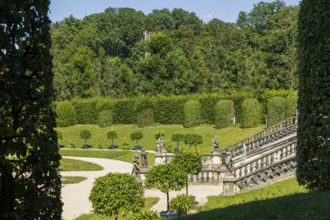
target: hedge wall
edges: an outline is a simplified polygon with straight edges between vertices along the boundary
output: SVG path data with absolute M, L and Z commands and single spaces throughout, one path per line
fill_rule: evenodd
M 260 104 L 257 99 L 247 99 L 243 101 L 241 108 L 242 111 L 241 125 L 242 128 L 248 128 L 255 127 L 259 124 L 261 123 L 262 115 L 262 109 Z
M 201 122 L 201 105 L 199 101 L 197 100 L 189 100 L 185 103 L 184 108 L 184 127 L 193 127 L 199 125 Z
M 136 121 L 136 113 L 134 109 L 134 99 L 125 98 L 123 99 L 119 99 L 114 102 L 113 109 L 113 120 L 114 124 L 134 124 Z
M 286 99 L 282 97 L 274 97 L 269 100 L 267 104 L 267 125 L 270 126 L 275 124 L 286 119 L 286 112 L 285 114 L 287 104 L 286 103 Z
M 154 110 L 155 122 L 163 124 L 183 124 L 184 122 L 184 105 L 187 100 L 187 98 L 182 96 L 173 96 L 169 97 L 161 96 L 156 96 L 154 100 Z
M 56 103 L 56 112 L 57 116 L 56 119 L 57 126 L 62 127 L 72 126 L 76 124 L 76 110 L 75 108 L 70 101 L 62 101 Z
M 72 103 L 76 110 L 77 116 L 77 123 L 80 124 L 96 124 L 98 120 L 98 112 L 95 107 L 97 106 L 98 100 L 99 99 L 76 99 L 72 101 Z
M 231 100 L 221 100 L 217 102 L 214 108 L 215 110 L 215 127 L 216 129 L 223 128 L 230 126 L 232 123 L 232 118 L 234 115 L 234 102 Z

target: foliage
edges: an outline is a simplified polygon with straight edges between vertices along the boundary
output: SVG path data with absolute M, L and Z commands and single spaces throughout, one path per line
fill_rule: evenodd
M 153 110 L 149 108 L 150 109 L 144 109 L 137 113 L 137 123 L 138 127 L 144 127 L 152 125 L 155 121 L 154 120 L 154 114 Z
M 270 126 L 275 124 L 281 121 L 285 120 L 286 112 L 286 100 L 282 97 L 274 97 L 269 100 L 267 104 L 267 125 Z
M 173 190 L 177 191 L 182 189 L 184 187 L 185 183 L 186 175 L 184 171 L 174 164 L 170 163 L 166 164 L 162 164 L 155 166 L 152 167 L 148 172 L 146 176 L 145 183 L 147 188 L 151 189 L 152 188 L 158 189 L 159 190 L 167 195 L 167 211 L 169 211 L 169 192 Z
M 244 128 L 248 128 L 255 127 L 259 124 L 261 123 L 261 117 L 262 119 L 261 111 L 261 107 L 259 102 L 255 99 L 246 99 L 242 104 L 242 110 L 241 127 Z
M 153 210 L 149 210 L 143 209 L 135 216 L 135 220 L 161 220 L 161 218 L 158 212 Z
M 233 122 L 232 123 L 232 118 L 235 117 L 234 114 L 234 102 L 230 100 L 221 100 L 217 102 L 215 106 L 215 128 L 217 129 L 226 127 L 230 126 Z
M 97 100 L 95 99 L 75 99 L 77 100 L 73 100 L 72 103 L 76 110 L 77 116 L 77 123 L 80 124 L 89 124 L 96 123 L 98 118 L 98 113 L 95 109 L 95 107 L 97 104 Z
M 158 95 L 154 103 L 155 117 L 155 121 L 159 123 L 166 124 L 183 124 L 184 120 L 184 104 L 186 100 L 186 98 L 182 96 L 176 96 L 166 97 Z
M 86 140 L 90 138 L 91 138 L 91 132 L 88 130 L 82 130 L 81 129 L 80 134 L 81 139 L 85 139 L 84 140 L 86 144 Z
M 119 99 L 115 101 L 113 108 L 113 116 L 114 124 L 132 124 L 136 122 L 135 112 L 134 107 L 134 103 L 132 99 L 125 98 L 123 99 Z
M 171 140 L 176 142 L 176 149 L 179 150 L 179 142 L 183 140 L 184 138 L 184 134 L 180 132 L 174 132 L 172 135 Z
M 98 120 L 98 125 L 101 127 L 107 127 L 112 125 L 113 123 L 113 114 L 111 110 L 104 110 L 100 112 L 99 111 Z
M 192 133 L 188 133 L 190 134 L 185 134 L 184 138 L 183 139 L 185 143 L 186 145 L 187 143 L 189 150 L 192 144 L 193 145 L 194 145 L 196 150 L 196 146 L 199 144 L 202 144 L 203 143 L 203 139 L 201 135 Z
M 128 212 L 138 213 L 144 204 L 143 191 L 142 186 L 136 181 L 134 177 L 128 174 L 113 173 L 109 173 L 102 177 L 97 178 L 94 184 L 90 194 L 89 199 L 92 203 L 93 210 L 97 214 L 105 216 L 113 216 L 117 219 L 119 215 L 125 216 Z
M 198 100 L 190 100 L 186 102 L 184 106 L 184 127 L 193 127 L 198 125 L 201 124 L 201 106 Z
M 107 139 L 111 139 L 112 143 L 113 146 L 113 139 L 117 139 L 118 137 L 117 131 L 113 130 L 109 130 L 107 133 Z
M 185 195 L 186 194 L 183 194 L 179 195 L 175 198 L 171 199 L 170 204 L 170 208 L 176 211 L 177 211 L 178 215 L 180 216 L 187 213 L 190 209 L 191 211 L 195 205 L 195 200 L 193 196 Z
M 56 171 L 59 165 L 60 155 L 58 154 L 57 139 L 55 131 L 54 93 L 53 86 L 52 58 L 49 51 L 51 45 L 50 28 L 51 22 L 48 15 L 50 1 L 40 1 L 33 0 L 18 2 L 12 1 L 1 1 L 0 8 L 1 17 L 0 26 L 0 34 L 1 38 L 0 45 L 0 116 L 1 120 L 0 127 L 0 219 L 61 219 L 62 211 L 60 174 Z
M 57 102 L 56 105 L 56 116 L 57 114 L 56 120 L 57 126 L 61 127 L 65 127 L 74 125 L 76 122 L 76 111 L 74 107 L 71 102 L 66 100 L 67 101 Z
M 288 118 L 296 115 L 297 113 L 297 101 L 298 97 L 297 92 L 291 92 L 286 98 L 286 111 L 285 109 L 286 118 Z
M 163 131 L 157 131 L 154 135 L 154 137 L 156 140 L 161 137 L 164 137 L 165 139 L 165 132 Z
M 190 174 L 192 175 L 196 175 L 201 171 L 202 167 L 202 162 L 201 157 L 198 153 L 191 151 L 187 151 L 189 152 L 180 152 L 180 153 L 175 155 L 173 161 L 174 165 L 175 164 L 186 173 L 186 175 Z M 187 175 L 186 184 L 186 193 L 188 196 L 188 177 Z
M 330 93 L 329 86 L 330 76 L 329 72 L 330 52 L 329 38 L 330 28 L 330 23 L 329 19 L 330 13 L 330 6 L 327 1 L 323 0 L 316 2 L 309 0 L 302 0 L 299 16 L 299 35 L 298 39 L 299 45 L 299 78 L 298 119 L 298 127 L 297 138 L 298 142 L 297 155 L 297 174 L 298 182 L 310 189 L 330 189 L 330 143 L 329 139 L 330 129 L 329 123 L 330 101 Z
M 135 141 L 136 139 L 136 144 L 138 144 L 138 140 L 142 139 L 143 137 L 143 133 L 140 131 L 136 131 L 130 134 L 132 135 L 130 136 L 132 141 Z

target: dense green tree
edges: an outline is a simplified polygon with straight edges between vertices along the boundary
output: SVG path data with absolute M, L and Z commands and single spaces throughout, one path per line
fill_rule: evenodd
M 112 143 L 113 146 L 113 140 L 118 138 L 118 134 L 117 133 L 115 130 L 109 130 L 107 133 L 107 139 L 111 139 Z
M 138 144 L 138 140 L 142 139 L 143 137 L 143 133 L 140 131 L 136 131 L 132 133 L 131 134 L 131 139 L 132 141 L 136 141 L 136 144 Z
M 102 216 L 114 216 L 116 220 L 117 220 L 119 215 L 126 216 L 130 212 L 137 213 L 143 208 L 144 204 L 143 191 L 142 186 L 138 183 L 134 177 L 128 174 L 113 173 L 109 173 L 102 177 L 97 178 L 93 185 L 93 187 L 89 196 L 89 200 L 92 202 L 92 206 L 95 213 Z
M 186 195 L 188 195 L 188 174 L 192 175 L 196 175 L 200 172 L 202 168 L 202 164 L 201 157 L 198 153 L 192 151 L 188 151 L 186 152 L 182 152 L 174 156 L 173 163 L 180 167 L 180 168 L 186 172 Z
M 51 58 L 49 50 L 51 45 L 50 38 L 50 22 L 48 15 L 50 1 L 32 1 L 1 1 L 0 6 L 0 64 L 0 175 L 0 219 L 61 219 L 62 209 L 61 194 L 61 183 L 58 171 L 59 161 L 61 157 L 58 152 L 57 139 L 55 129 L 55 117 L 53 101 L 55 96 L 52 85 L 53 76 Z
M 166 163 L 168 164 L 162 164 L 155 166 L 152 167 L 148 172 L 146 176 L 145 183 L 147 188 L 152 188 L 159 189 L 161 192 L 166 193 L 167 199 L 167 211 L 169 211 L 169 192 L 173 190 L 177 191 L 182 189 L 185 185 L 186 173 L 176 165 L 171 163 Z
M 91 132 L 88 130 L 81 130 L 80 133 L 80 137 L 85 140 L 84 141 L 86 144 L 86 140 L 90 138 L 91 138 Z
M 330 18 L 330 3 L 326 0 L 315 1 L 309 0 L 302 0 L 299 16 L 299 48 L 299 73 L 298 116 L 298 129 L 297 136 L 298 140 L 297 155 L 297 178 L 299 183 L 306 186 L 309 189 L 313 189 L 330 190 L 330 128 L 329 124 L 330 120 L 330 92 L 329 88 L 330 82 Z

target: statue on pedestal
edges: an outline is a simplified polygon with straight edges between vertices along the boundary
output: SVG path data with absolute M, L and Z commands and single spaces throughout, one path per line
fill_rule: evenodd
M 142 168 L 148 168 L 148 166 L 147 153 L 144 148 L 141 149 L 141 154 Z
M 214 136 L 213 140 L 212 138 L 213 144 L 213 152 L 218 152 L 219 150 L 219 141 L 217 136 Z
M 227 168 L 231 171 L 232 171 L 232 156 L 230 151 L 226 148 L 222 150 L 222 164 L 226 165 Z
M 133 165 L 132 163 L 133 167 L 132 170 L 131 175 L 136 176 L 134 177 L 139 178 L 140 171 L 139 166 L 139 156 L 136 154 L 133 158 Z

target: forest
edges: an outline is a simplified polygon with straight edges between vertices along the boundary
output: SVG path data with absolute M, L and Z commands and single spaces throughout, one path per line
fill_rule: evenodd
M 51 29 L 54 82 L 54 87 L 57 101 L 70 100 L 77 98 L 105 97 L 110 98 L 136 97 L 143 95 L 151 96 L 160 95 L 164 96 L 213 93 L 222 94 L 230 94 L 234 91 L 243 91 L 253 93 L 256 98 L 260 98 L 266 90 L 296 90 L 298 86 L 297 67 L 297 23 L 299 6 L 287 6 L 283 1 L 277 0 L 271 3 L 261 2 L 254 5 L 250 11 L 246 12 L 242 11 L 238 14 L 236 23 L 227 23 L 215 18 L 205 24 L 195 13 L 176 8 L 171 11 L 167 9 L 154 10 L 148 15 L 131 8 L 108 8 L 102 13 L 89 15 L 80 20 L 71 16 L 59 22 L 53 23 Z

